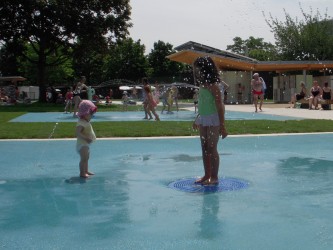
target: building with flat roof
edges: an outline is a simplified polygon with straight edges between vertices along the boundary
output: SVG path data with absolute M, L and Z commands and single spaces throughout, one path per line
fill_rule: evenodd
M 236 102 L 237 85 L 240 83 L 245 87 L 244 94 L 246 102 L 251 102 L 251 95 L 250 82 L 254 72 L 258 72 L 263 75 L 268 75 L 267 73 L 271 72 L 271 79 L 265 79 L 268 88 L 272 88 L 272 96 L 274 101 L 279 102 L 285 102 L 290 101 L 290 96 L 299 90 L 298 82 L 304 81 L 308 88 L 312 86 L 313 76 L 308 74 L 308 70 L 324 72 L 323 77 L 315 77 L 322 85 L 326 80 L 333 88 L 333 76 L 325 73 L 333 71 L 333 61 L 259 61 L 255 59 L 230 52 L 218 49 L 191 41 L 190 41 L 179 46 L 175 47 L 176 53 L 169 55 L 167 58 L 173 61 L 189 64 L 193 63 L 195 59 L 201 56 L 210 56 L 214 61 L 216 65 L 221 71 L 221 79 L 230 84 L 230 102 Z M 298 75 L 288 74 L 288 72 L 294 72 L 298 71 L 303 72 Z

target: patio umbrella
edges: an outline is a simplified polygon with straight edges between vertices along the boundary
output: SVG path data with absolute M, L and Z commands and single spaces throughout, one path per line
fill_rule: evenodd
M 127 91 L 132 89 L 134 87 L 124 86 L 120 86 L 119 89 L 123 91 Z

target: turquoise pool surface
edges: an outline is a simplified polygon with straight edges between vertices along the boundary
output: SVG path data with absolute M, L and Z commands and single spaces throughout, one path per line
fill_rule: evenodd
M 20 116 L 11 120 L 10 122 L 76 122 L 78 118 L 74 118 L 72 114 L 67 114 L 59 112 L 44 112 L 42 113 L 28 113 Z M 139 121 L 143 120 L 144 114 L 143 112 L 138 112 L 130 111 L 128 112 L 98 112 L 94 115 L 93 120 L 94 122 L 113 121 Z M 225 115 L 227 120 L 290 120 L 301 119 L 297 118 L 285 116 L 273 115 L 262 113 L 253 113 L 233 111 L 226 111 Z M 196 115 L 193 111 L 181 111 L 177 112 L 173 112 L 172 114 L 168 114 L 165 112 L 162 114 L 159 113 L 161 121 L 191 121 L 195 119 Z
M 231 137 L 219 142 L 220 165 L 220 178 L 233 178 L 246 181 L 249 187 L 240 190 L 216 192 L 184 192 L 170 188 L 169 184 L 177 180 L 201 176 L 203 171 L 199 138 L 168 138 L 154 139 L 98 140 L 91 146 L 90 170 L 96 174 L 87 180 L 78 178 L 78 155 L 75 151 L 75 140 L 0 140 L 1 155 L 0 160 L 0 248 L 7 249 L 281 249 L 333 249 L 333 157 L 332 134 Z

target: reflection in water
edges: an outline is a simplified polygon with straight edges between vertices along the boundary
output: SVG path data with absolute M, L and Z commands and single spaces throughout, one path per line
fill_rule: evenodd
M 72 177 L 68 179 L 65 180 L 65 183 L 72 184 L 82 184 L 87 182 L 87 179 L 86 178 L 82 178 L 78 176 L 76 177 Z
M 190 162 L 201 161 L 202 159 L 202 157 L 200 156 L 192 156 L 185 154 L 181 154 L 173 156 L 167 158 L 167 159 L 171 159 L 170 158 L 176 162 Z
M 280 160 L 280 164 L 278 166 L 278 173 L 281 174 L 295 175 L 299 176 L 302 175 L 312 177 L 314 173 L 315 174 L 322 174 L 326 175 L 329 171 L 329 173 L 333 172 L 333 161 L 320 159 L 310 158 L 289 157 L 291 158 L 283 159 L 285 160 Z
M 2 217 L 5 215 L 5 221 L 0 217 L 0 225 L 8 231 L 28 230 L 30 232 L 40 232 L 40 226 L 54 228 L 61 227 L 65 224 L 70 225 L 63 231 L 71 230 L 73 226 L 85 237 L 81 239 L 76 239 L 80 233 L 73 235 L 73 241 L 89 242 L 98 239 L 115 237 L 124 230 L 131 222 L 128 205 L 129 196 L 128 194 L 129 190 L 127 181 L 117 181 L 126 178 L 120 173 L 113 173 L 113 179 L 95 176 L 88 179 L 84 179 L 77 177 L 72 177 L 66 180 L 55 178 L 44 177 L 32 179 L 15 179 L 7 182 L 6 185 L 2 185 L 3 194 L 8 194 L 2 198 L 11 201 L 1 204 Z M 42 230 L 41 234 L 46 233 Z M 67 185 L 69 184 L 78 184 L 76 185 Z
M 203 194 L 202 214 L 199 226 L 200 224 L 199 236 L 205 239 L 208 239 L 221 238 L 221 223 L 218 218 L 219 210 L 219 195 L 217 194 L 205 194 L 204 196 Z
M 326 199 L 325 195 L 329 195 L 333 192 L 331 182 L 333 174 L 333 162 L 329 160 L 318 159 L 312 158 L 307 158 L 291 157 L 281 161 L 277 168 L 277 172 L 282 178 L 284 186 L 288 186 L 287 195 L 293 196 L 293 197 L 301 195 L 305 197 L 311 196 L 315 196 L 319 199 L 327 200 Z
M 164 159 L 171 159 L 175 161 L 176 162 L 189 162 L 202 161 L 202 157 L 201 155 L 199 156 L 193 156 L 185 154 L 181 154 L 177 155 L 166 158 Z M 233 155 L 230 153 L 221 153 L 218 155 Z

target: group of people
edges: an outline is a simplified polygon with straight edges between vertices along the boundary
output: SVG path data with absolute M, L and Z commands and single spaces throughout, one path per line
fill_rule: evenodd
M 19 90 L 17 86 L 15 86 L 15 83 L 12 83 L 12 84 L 6 87 L 6 90 L 5 88 L 1 88 L 0 91 L 0 99 L 1 103 L 6 104 L 16 104 L 17 102 L 20 98 L 20 94 Z M 24 99 L 22 96 L 22 100 L 24 101 Z
M 214 62 L 209 56 L 204 57 L 198 57 L 193 64 L 193 73 L 195 84 L 200 87 L 195 93 L 195 101 L 198 106 L 197 109 L 198 114 L 193 123 L 192 128 L 199 131 L 202 154 L 204 172 L 203 176 L 194 181 L 196 185 L 217 185 L 219 181 L 218 177 L 220 160 L 217 148 L 219 137 L 225 139 L 228 135 L 225 123 L 225 109 L 221 90 L 219 86 L 221 82 L 219 74 Z M 89 146 L 96 138 L 94 131 L 90 123 L 91 117 L 97 110 L 96 106 L 89 100 L 82 100 L 79 105 L 77 114 L 79 118 L 76 129 L 77 141 L 77 150 L 80 155 L 80 177 L 86 178 L 94 174 L 88 170 L 89 150 Z M 159 117 L 155 109 L 157 104 L 152 93 L 151 88 L 148 82 L 147 78 L 143 78 L 144 94 L 144 100 L 143 102 L 145 113 L 144 119 L 153 119 L 152 114 L 154 115 L 155 120 L 159 121 Z M 262 110 L 262 106 L 265 87 L 265 83 L 258 73 L 255 73 L 251 82 L 255 111 Z M 316 108 L 319 98 L 328 97 L 330 100 L 332 96 L 330 87 L 325 83 L 323 89 L 319 86 L 317 81 L 314 81 L 310 93 L 309 102 Z M 307 93 L 304 83 L 302 81 L 300 93 L 295 95 L 293 101 L 299 100 L 299 98 L 305 98 Z M 81 82 L 79 86 L 83 86 L 84 82 Z
M 210 57 L 198 57 L 193 65 L 193 72 L 195 83 L 199 86 L 198 97 L 199 106 L 198 107 L 198 114 L 193 124 L 193 129 L 199 129 L 202 152 L 204 171 L 204 175 L 195 181 L 196 184 L 205 185 L 218 185 L 219 159 L 219 154 L 217 148 L 220 135 L 224 139 L 228 135 L 225 124 L 225 113 L 224 104 L 221 97 L 221 92 L 218 85 L 220 82 L 219 74 L 214 62 Z M 77 115 L 79 118 L 76 128 L 77 143 L 76 147 L 80 157 L 80 161 L 79 165 L 81 178 L 87 178 L 94 174 L 89 171 L 88 163 L 90 151 L 89 148 L 90 144 L 96 140 L 96 136 L 90 122 L 93 114 L 97 111 L 97 107 L 89 100 L 82 100 L 78 106 L 78 111 Z M 151 112 L 155 116 L 155 120 L 159 121 L 159 117 L 155 110 L 156 104 L 151 91 L 147 78 L 143 78 L 145 96 L 143 102 L 145 113 L 145 119 L 152 118 Z
M 322 103 L 324 102 L 333 100 L 332 90 L 329 86 L 328 82 L 325 82 L 323 87 L 320 87 L 318 81 L 314 79 L 313 84 L 313 85 L 310 90 L 308 95 L 306 87 L 304 82 L 302 81 L 301 80 L 300 87 L 300 92 L 295 94 L 291 98 L 291 102 L 292 106 L 291 108 L 295 107 L 297 101 L 299 101 L 303 99 L 308 101 L 309 109 L 309 110 L 316 109 L 314 110 L 319 110 L 319 104 L 321 104 L 321 108 L 325 110 L 329 109 L 329 107 L 330 103 Z
M 91 100 L 94 102 L 98 103 L 99 99 L 97 95 L 95 95 L 95 90 L 92 88 L 87 86 L 86 83 L 86 77 L 84 76 L 83 75 L 74 87 L 69 87 L 66 92 L 65 97 L 65 110 L 64 108 L 65 113 L 71 113 L 73 107 L 73 117 L 77 117 L 78 106 L 82 100 Z

